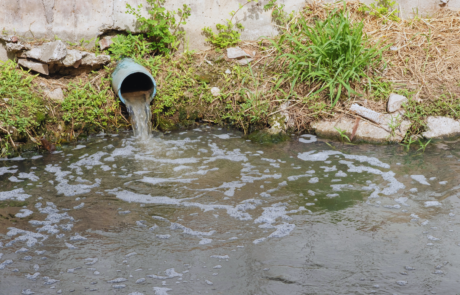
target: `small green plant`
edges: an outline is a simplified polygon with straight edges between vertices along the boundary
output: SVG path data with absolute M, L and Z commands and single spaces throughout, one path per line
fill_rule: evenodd
M 106 129 L 109 123 L 114 120 L 115 114 L 118 106 L 109 93 L 111 90 L 110 83 L 108 83 L 108 78 L 103 78 L 99 87 L 97 88 L 89 83 L 85 84 L 80 81 L 79 83 L 69 83 L 68 90 L 62 106 L 63 113 L 62 117 L 64 121 L 70 123 L 73 129 L 78 128 L 82 128 L 86 125 L 87 126 L 96 125 L 103 129 Z
M 235 22 L 234 24 L 233 20 L 234 16 L 245 6 L 253 2 L 258 2 L 258 0 L 247 0 L 247 2 L 242 5 L 240 4 L 238 10 L 230 12 L 231 18 L 226 20 L 225 24 L 217 24 L 216 27 L 218 34 L 214 33 L 211 27 L 204 27 L 202 30 L 203 34 L 207 37 L 206 41 L 218 48 L 226 48 L 235 45 L 241 41 L 240 37 L 241 33 L 237 30 L 243 31 L 244 27 L 241 23 Z
M 347 135 L 345 133 L 346 131 L 341 129 L 337 127 L 334 127 L 334 128 L 339 134 L 341 138 L 341 140 L 344 144 L 346 138 L 347 141 L 348 139 L 348 142 L 352 142 L 351 141 Z
M 133 35 L 130 34 L 126 35 L 118 35 L 111 39 L 113 42 L 110 48 L 108 49 L 111 54 L 117 58 L 128 57 L 135 59 L 141 59 L 148 56 L 152 54 L 153 49 L 152 43 L 148 42 L 143 35 Z
M 142 3 L 136 9 L 128 4 L 126 5 L 127 9 L 127 13 L 135 16 L 139 25 L 140 30 L 144 32 L 151 43 L 151 47 L 154 52 L 166 54 L 171 52 L 171 50 L 176 50 L 186 32 L 179 27 L 186 24 L 186 20 L 191 16 L 191 8 L 184 3 L 182 10 L 180 7 L 177 11 L 171 10 L 167 10 L 163 7 L 166 1 L 167 0 L 147 0 L 147 2 L 150 7 L 147 11 L 150 17 L 145 17 L 141 15 Z M 176 19 L 176 14 L 180 18 Z
M 409 151 L 411 145 L 417 141 L 415 140 L 414 140 L 412 136 L 408 136 L 408 137 L 404 142 L 403 144 L 400 144 L 405 147 L 406 151 Z
M 390 134 L 389 136 L 390 138 L 395 136 L 396 129 L 401 125 L 402 121 L 400 118 L 399 114 L 395 116 L 391 116 L 390 123 L 389 121 L 388 126 L 390 130 Z
M 285 4 L 277 4 L 277 0 L 271 0 L 264 6 L 264 10 L 267 11 L 271 10 L 271 13 L 272 21 L 278 25 L 281 29 L 285 29 L 286 27 L 290 22 L 293 18 L 295 13 L 293 11 L 289 14 L 285 12 L 284 7 L 285 9 Z
M 272 42 L 281 54 L 276 60 L 284 59 L 287 64 L 287 72 L 277 85 L 287 80 L 291 82 L 291 92 L 298 82 L 320 83 L 321 88 L 314 93 L 315 94 L 328 89 L 332 107 L 337 103 L 342 94 L 346 90 L 350 93 L 358 94 L 351 87 L 351 83 L 360 81 L 364 77 L 368 78 L 367 69 L 377 67 L 382 59 L 382 52 L 385 48 L 379 49 L 380 45 L 371 46 L 368 41 L 368 37 L 363 32 L 364 22 L 351 24 L 345 5 L 344 9 L 331 11 L 324 20 L 317 20 L 314 26 L 310 26 L 303 17 L 298 19 L 298 29 L 282 35 L 278 42 Z
M 393 7 L 397 5 L 396 1 L 388 0 L 376 0 L 373 4 L 372 2 L 369 6 L 365 5 L 367 4 L 361 3 L 361 7 L 359 9 L 360 12 L 364 12 L 368 13 L 373 16 L 380 18 L 384 17 L 393 21 L 398 21 L 401 19 L 397 16 L 399 12 L 400 11 L 396 9 Z
M 426 148 L 431 141 L 431 139 L 424 143 L 419 139 L 418 141 L 420 148 L 416 151 L 422 151 L 424 153 Z

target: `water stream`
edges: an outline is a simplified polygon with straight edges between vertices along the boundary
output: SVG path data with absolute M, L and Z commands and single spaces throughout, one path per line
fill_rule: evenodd
M 246 141 L 238 131 L 203 126 L 192 130 L 155 135 L 143 141 L 136 140 L 131 133 L 101 134 L 75 146 L 64 146 L 61 151 L 44 155 L 26 155 L 0 163 L 0 294 L 157 294 L 458 294 L 460 273 L 459 246 L 459 187 L 460 150 L 457 143 L 447 142 L 429 146 L 425 154 L 406 153 L 401 146 L 344 145 L 330 142 L 332 147 L 312 136 L 299 137 L 282 144 L 263 146 Z
M 147 140 L 151 136 L 152 130 L 152 125 L 151 120 L 152 114 L 150 109 L 149 98 L 152 92 L 148 91 L 137 91 L 133 92 L 124 92 L 123 97 L 125 98 L 126 106 L 130 116 L 130 120 L 133 130 L 134 136 L 140 140 Z

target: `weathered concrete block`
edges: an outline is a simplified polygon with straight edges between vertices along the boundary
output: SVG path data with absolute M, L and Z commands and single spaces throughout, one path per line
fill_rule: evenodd
M 363 117 L 369 120 L 378 124 L 384 124 L 386 123 L 386 119 L 384 114 L 379 113 L 364 107 L 360 106 L 357 104 L 353 104 L 350 109 L 350 110 Z
M 6 50 L 9 52 L 16 52 L 24 50 L 28 50 L 31 49 L 30 45 L 26 44 L 18 43 L 7 43 L 6 46 Z
M 95 66 L 102 65 L 106 64 L 110 62 L 110 56 L 108 55 L 99 55 L 97 56 L 93 53 L 89 53 L 80 61 L 82 61 L 81 64 L 83 66 Z
M 387 110 L 390 114 L 391 113 L 395 112 L 401 109 L 402 105 L 408 101 L 409 100 L 405 97 L 401 95 L 391 93 L 387 105 Z
M 57 102 L 63 102 L 64 100 L 64 96 L 63 92 L 61 88 L 57 88 L 53 91 L 47 90 L 44 91 L 46 96 L 47 97 Z
M 445 117 L 435 117 L 431 116 L 427 118 L 427 124 L 428 130 L 422 134 L 424 137 L 429 139 L 434 138 L 444 138 L 456 136 L 460 135 L 460 122 L 451 118 Z
M 398 132 L 391 132 L 380 126 L 378 126 L 362 120 L 359 123 L 353 142 L 383 143 L 394 142 L 401 142 L 410 126 L 410 122 L 407 121 L 400 125 L 401 130 Z M 341 118 L 336 120 L 328 121 L 325 120 L 313 123 L 312 126 L 318 136 L 328 138 L 333 138 L 340 139 L 340 134 L 337 129 L 343 130 L 350 139 L 356 120 L 348 118 Z
M 252 56 L 247 53 L 242 49 L 239 47 L 234 47 L 230 48 L 227 48 L 227 57 L 231 59 L 236 59 L 244 57 L 248 57 L 251 58 Z
M 104 36 L 99 42 L 100 50 L 104 50 L 108 48 L 112 45 L 113 41 L 112 40 L 112 36 Z
M 67 54 L 63 60 L 62 59 L 62 64 L 67 67 L 73 66 L 84 57 L 90 53 L 86 52 L 82 52 L 78 50 L 67 50 Z
M 60 61 L 66 57 L 67 53 L 66 45 L 62 41 L 58 40 L 58 41 L 49 42 L 37 47 L 35 47 L 28 51 L 23 54 L 26 57 L 31 58 L 47 63 Z
M 32 61 L 25 59 L 19 59 L 17 63 L 21 66 L 37 72 L 45 75 L 49 75 L 49 70 L 48 65 L 43 63 Z

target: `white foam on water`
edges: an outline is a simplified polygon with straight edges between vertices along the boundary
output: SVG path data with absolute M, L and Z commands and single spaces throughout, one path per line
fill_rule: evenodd
M 13 260 L 6 260 L 1 263 L 0 264 L 0 270 L 6 269 L 5 268 L 6 266 L 12 264 L 13 262 Z
M 12 176 L 8 178 L 8 180 L 15 183 L 22 182 L 25 180 L 19 180 L 16 176 Z
M 248 161 L 248 159 L 245 155 L 240 152 L 240 149 L 235 149 L 232 151 L 228 151 L 220 149 L 215 143 L 210 143 L 212 144 L 208 144 L 208 145 L 211 149 L 213 153 L 211 157 L 204 158 L 208 160 L 204 161 L 204 163 L 207 163 L 212 162 L 218 160 L 227 160 L 232 161 L 239 162 L 243 161 L 244 162 Z
M 314 135 L 308 134 L 304 134 L 300 136 L 299 141 L 299 142 L 306 143 L 312 143 L 317 141 L 317 137 Z M 308 139 L 305 139 L 306 138 Z
M 417 193 L 418 191 L 418 189 L 416 188 L 411 188 L 410 191 L 412 193 Z
M 29 249 L 22 247 L 24 248 L 22 248 L 18 250 L 14 252 L 16 253 L 24 253 L 29 251 Z
M 212 241 L 212 239 L 204 238 L 201 239 L 203 240 L 200 240 L 199 244 L 201 245 L 210 244 Z
M 427 181 L 426 177 L 423 175 L 411 175 L 411 178 L 422 184 L 426 185 L 430 185 Z
M 320 168 L 323 168 L 325 173 L 328 172 L 336 171 L 337 169 L 335 165 L 331 167 L 325 166 L 320 166 Z
M 107 281 L 109 283 L 119 283 L 127 281 L 127 279 L 125 278 L 118 278 L 114 279 Z
M 73 209 L 79 209 L 83 208 L 85 203 L 80 203 L 82 204 L 73 207 Z
M 156 237 L 160 239 L 168 239 L 172 236 L 168 234 L 163 235 L 157 234 Z
M 124 190 L 123 191 L 107 190 L 105 191 L 115 195 L 116 195 L 117 198 L 125 201 L 130 203 L 132 202 L 150 204 L 162 204 L 179 205 L 181 204 L 181 200 L 179 200 L 164 196 L 152 197 L 151 195 L 147 195 L 139 194 Z
M 233 134 L 225 134 L 217 135 L 213 134 L 213 136 L 221 139 L 228 139 L 232 138 L 229 136 Z
M 0 201 L 11 200 L 24 201 L 32 195 L 25 194 L 23 188 L 19 188 L 11 191 L 6 191 L 0 192 Z
M 209 256 L 212 258 L 216 258 L 220 260 L 224 259 L 228 259 L 231 258 L 227 255 L 213 255 Z
M 224 195 L 231 197 L 234 196 L 235 190 L 238 188 L 240 188 L 246 185 L 246 183 L 242 183 L 239 181 L 235 181 L 231 182 L 225 182 L 220 186 L 215 188 L 197 189 L 199 191 L 216 191 L 222 189 L 227 189 L 224 193 Z
M 86 145 L 78 145 L 72 150 L 75 150 L 82 149 L 86 147 Z
M 46 166 L 45 171 L 47 171 L 55 174 L 58 185 L 54 186 L 59 194 L 63 194 L 66 196 L 74 196 L 80 194 L 89 193 L 92 188 L 99 187 L 101 180 L 99 179 L 95 179 L 95 183 L 92 185 L 85 185 L 81 184 L 73 185 L 68 184 L 69 180 L 65 179 L 64 177 L 70 174 L 70 171 L 61 171 L 61 168 L 57 166 L 53 166 L 50 164 Z M 73 164 L 68 166 L 71 167 Z
M 11 227 L 8 227 L 9 230 L 7 234 L 8 237 L 13 237 L 17 235 L 21 235 L 13 240 L 7 243 L 6 246 L 10 246 L 15 243 L 20 242 L 25 242 L 26 244 L 29 248 L 34 246 L 39 241 L 37 240 L 41 238 L 41 242 L 42 242 L 48 238 L 48 236 L 43 234 L 37 233 Z
M 153 291 L 155 292 L 155 295 L 168 295 L 167 291 L 171 291 L 173 290 L 169 288 L 157 287 L 153 287 Z
M 195 231 L 180 224 L 176 223 L 171 223 L 170 228 L 172 230 L 180 229 L 183 230 L 183 233 L 186 234 L 194 236 L 210 236 L 214 234 L 216 230 L 212 230 L 208 232 L 205 232 Z
M 314 177 L 312 178 L 307 182 L 314 184 L 314 183 L 318 183 L 319 182 L 319 178 L 318 177 Z
M 20 156 L 12 158 L 0 158 L 0 161 L 19 161 L 26 160 L 26 158 L 23 158 Z
M 266 238 L 260 238 L 253 241 L 254 244 L 258 244 L 266 240 Z
M 427 201 L 424 203 L 425 207 L 434 207 L 441 206 L 441 203 L 438 201 Z
M 439 241 L 440 239 L 441 238 L 437 238 L 431 235 L 427 235 L 428 240 L 435 241 Z
M 40 273 L 38 272 L 34 273 L 33 275 L 27 274 L 26 273 L 26 278 L 30 280 L 35 280 L 39 277 Z
M 334 194 L 327 194 L 326 196 L 330 198 L 338 197 L 340 195 L 336 193 L 332 193 Z
M 20 213 L 18 213 L 14 216 L 20 218 L 24 218 L 29 216 L 33 214 L 33 211 L 26 209 L 19 209 Z
M 12 173 L 12 174 L 17 172 L 19 170 L 15 169 L 12 169 L 18 166 L 14 166 L 12 167 L 0 167 L 0 176 L 7 173 Z
M 82 236 L 77 233 L 75 233 L 75 236 L 70 237 L 70 241 L 80 241 L 87 240 L 87 238 Z
M 79 249 L 77 247 L 71 244 L 66 242 L 65 245 L 69 248 L 67 249 L 74 250 Z
M 288 235 L 294 230 L 295 226 L 294 224 L 284 223 L 283 224 L 277 225 L 275 225 L 276 231 L 269 235 L 268 238 L 279 238 L 284 237 Z
M 347 177 L 347 174 L 340 170 L 341 171 L 338 171 L 335 175 L 335 177 Z
M 399 197 L 401 198 L 396 198 L 395 201 L 396 202 L 400 204 L 408 207 L 409 205 L 406 203 L 408 199 L 407 197 Z
M 213 285 L 213 283 L 211 281 L 207 280 L 205 280 L 205 283 L 209 285 Z
M 440 185 L 444 185 L 447 184 L 447 181 L 440 181 L 439 183 Z
M 136 153 L 135 158 L 136 160 L 145 161 L 145 160 L 159 163 L 164 164 L 190 164 L 197 163 L 198 159 L 191 157 L 193 158 L 183 158 L 171 159 L 157 158 L 150 156 L 144 156 L 137 154 Z
M 139 181 L 152 184 L 169 183 L 173 182 L 182 183 L 190 183 L 195 180 L 197 180 L 197 178 L 186 179 L 172 178 L 160 178 L 146 177 L 142 178 L 144 179 L 139 180 Z
M 98 258 L 86 258 L 85 260 L 85 262 L 86 260 L 85 265 L 93 265 L 98 262 Z

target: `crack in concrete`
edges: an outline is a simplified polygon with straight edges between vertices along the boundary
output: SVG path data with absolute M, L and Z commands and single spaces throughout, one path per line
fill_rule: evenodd
M 43 8 L 44 6 L 46 20 L 48 24 L 52 24 L 54 20 L 54 11 L 53 11 L 55 4 L 55 0 L 42 0 Z

